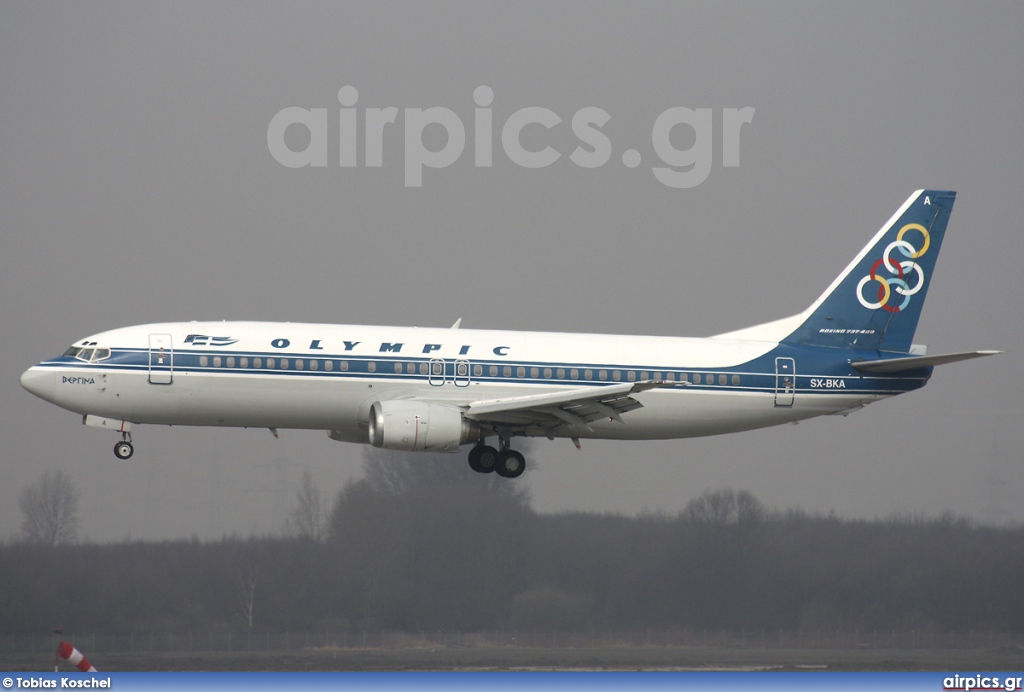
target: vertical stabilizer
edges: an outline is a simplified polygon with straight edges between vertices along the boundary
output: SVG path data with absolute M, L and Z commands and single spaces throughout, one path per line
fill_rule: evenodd
M 801 315 L 802 323 L 782 341 L 786 343 L 901 352 L 909 352 L 954 202 L 956 193 L 951 191 L 921 190 L 914 193 L 812 306 Z

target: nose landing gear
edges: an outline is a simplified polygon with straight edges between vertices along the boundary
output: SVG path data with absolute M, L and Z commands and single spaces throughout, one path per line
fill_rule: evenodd
M 125 460 L 131 458 L 134 452 L 134 448 L 131 439 L 130 433 L 124 431 L 123 436 L 123 440 L 117 443 L 114 448 L 114 454 L 118 459 Z

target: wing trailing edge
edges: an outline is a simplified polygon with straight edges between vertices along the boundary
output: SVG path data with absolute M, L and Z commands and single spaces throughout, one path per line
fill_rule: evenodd
M 655 388 L 678 386 L 687 386 L 687 382 L 669 382 L 657 380 L 650 380 L 641 382 L 614 384 L 592 387 L 586 387 L 541 394 L 476 401 L 469 404 L 464 412 L 469 419 L 508 425 L 537 425 L 544 428 L 552 428 L 566 423 L 571 427 L 587 430 L 590 422 L 602 418 L 609 418 L 621 421 L 620 414 L 643 407 L 632 395 Z

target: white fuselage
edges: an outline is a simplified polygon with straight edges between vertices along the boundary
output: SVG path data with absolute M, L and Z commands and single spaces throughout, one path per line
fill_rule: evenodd
M 418 399 L 464 408 L 473 402 L 652 380 L 662 381 L 663 387 L 634 395 L 643 406 L 616 420 L 610 417 L 581 427 L 542 431 L 528 426 L 513 434 L 620 439 L 660 439 L 712 435 L 768 426 L 851 409 L 906 390 L 890 377 L 867 377 L 850 369 L 842 352 L 806 358 L 790 347 L 782 359 L 791 361 L 791 370 L 778 371 L 778 343 L 727 338 L 687 338 L 313 324 L 236 322 L 146 324 L 100 333 L 75 344 L 98 352 L 108 348 L 111 356 L 90 362 L 66 355 L 38 364 L 22 376 L 26 389 L 77 414 L 148 424 L 323 429 L 337 439 L 366 443 L 369 407 L 376 401 Z

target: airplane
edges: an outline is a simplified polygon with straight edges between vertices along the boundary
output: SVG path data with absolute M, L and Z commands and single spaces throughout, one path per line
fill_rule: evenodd
M 61 355 L 31 366 L 21 377 L 21 386 L 38 397 L 81 415 L 84 425 L 120 432 L 114 455 L 123 460 L 133 456 L 132 426 L 140 424 L 247 427 L 326 430 L 332 439 L 394 450 L 457 453 L 462 445 L 472 445 L 467 458 L 472 470 L 516 479 L 526 468 L 525 456 L 512 448 L 513 437 L 570 438 L 579 448 L 581 439 L 667 439 L 724 434 L 799 421 L 821 415 L 844 415 L 873 403 L 926 385 L 935 366 L 1000 353 L 986 350 L 933 355 L 912 341 L 957 193 L 950 191 L 916 190 L 812 305 L 798 315 L 706 338 L 530 332 L 462 329 L 460 320 L 447 329 L 433 328 L 223 321 L 150 324 L 106 331 L 78 341 Z

